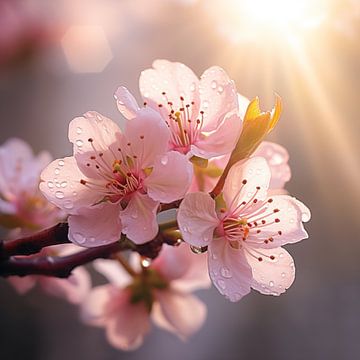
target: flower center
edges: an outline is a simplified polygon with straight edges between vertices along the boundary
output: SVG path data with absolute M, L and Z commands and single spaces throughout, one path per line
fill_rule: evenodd
M 182 153 L 186 154 L 190 149 L 191 144 L 195 143 L 199 136 L 204 122 L 204 111 L 197 112 L 195 106 L 195 102 L 186 103 L 184 97 L 180 96 L 180 106 L 177 110 L 174 106 L 173 102 L 168 99 L 166 92 L 162 92 L 166 103 L 167 113 L 166 115 L 168 119 L 166 122 L 171 132 L 171 142 L 174 149 Z M 159 109 L 163 108 L 164 104 L 158 104 Z
M 142 188 L 142 179 L 147 176 L 149 172 L 142 169 L 137 155 L 132 152 L 131 143 L 127 143 L 125 149 L 119 148 L 115 151 L 109 147 L 106 157 L 103 152 L 98 151 L 92 138 L 87 139 L 93 148 L 94 154 L 90 156 L 86 166 L 95 170 L 99 178 L 88 180 L 81 179 L 79 183 L 98 192 L 103 196 L 98 202 L 108 201 L 115 202 L 123 200 L 126 196 Z M 140 139 L 144 139 L 144 136 L 140 136 Z

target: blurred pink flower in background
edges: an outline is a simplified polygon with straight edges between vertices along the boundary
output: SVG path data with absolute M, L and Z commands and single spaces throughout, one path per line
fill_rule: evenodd
M 44 151 L 35 156 L 28 144 L 18 138 L 13 138 L 6 141 L 0 148 L 0 225 L 12 229 L 21 229 L 21 234 L 25 234 L 52 226 L 58 222 L 63 218 L 63 213 L 45 199 L 39 189 L 40 173 L 51 160 L 51 156 L 48 152 Z
M 121 232 L 125 234 L 136 243 L 140 244 L 152 240 L 158 232 L 156 214 L 159 202 L 168 203 L 181 198 L 186 192 L 192 179 L 192 167 L 184 155 L 173 151 L 167 152 L 167 146 L 170 134 L 167 127 L 158 114 L 150 108 L 136 110 L 135 118 L 127 122 L 124 134 L 113 121 L 95 112 L 89 112 L 71 122 L 69 128 L 69 139 L 74 145 L 74 156 L 54 161 L 42 172 L 40 188 L 48 199 L 69 214 L 69 239 L 76 244 L 89 247 L 101 245 L 119 240 Z M 56 188 L 56 184 L 61 184 L 61 189 Z
M 179 247 L 172 247 L 164 245 L 159 257 L 151 263 L 146 259 L 141 261 L 139 254 L 132 254 L 131 263 L 135 265 L 136 270 L 132 278 L 115 260 L 95 260 L 94 267 L 107 278 L 110 283 L 105 285 L 95 287 L 82 305 L 82 318 L 88 324 L 105 328 L 108 340 L 113 346 L 125 350 L 133 350 L 141 345 L 144 337 L 150 330 L 150 316 L 156 325 L 175 334 L 184 340 L 190 336 L 202 326 L 206 317 L 206 305 L 190 292 L 195 290 L 207 288 L 211 285 L 206 269 L 206 258 L 202 255 L 194 255 L 185 243 Z M 138 262 L 142 264 L 141 269 Z
M 10 276 L 8 280 L 12 286 L 16 289 L 19 294 L 25 294 L 38 284 L 41 289 L 48 294 L 64 299 L 74 304 L 80 304 L 85 299 L 89 292 L 91 287 L 91 281 L 90 276 L 84 267 L 77 267 L 68 278 L 64 279 L 53 277 L 34 275 L 24 277 Z M 73 244 L 66 244 L 64 245 L 58 245 L 44 248 L 40 253 L 30 256 L 34 258 L 48 256 L 66 256 L 75 253 L 81 249 Z
M 164 60 L 156 60 L 153 64 L 153 68 L 142 71 L 139 82 L 140 90 L 145 103 L 154 110 L 158 112 L 171 131 L 171 136 L 169 142 L 169 148 L 184 154 L 194 155 L 204 158 L 209 158 L 225 154 L 231 151 L 234 147 L 241 130 L 241 120 L 238 114 L 238 100 L 234 82 L 229 78 L 223 69 L 215 66 L 206 70 L 199 80 L 190 68 L 181 63 Z M 135 99 L 128 92 L 125 88 L 119 88 L 115 95 L 120 112 L 127 118 L 131 118 L 133 113 L 137 106 Z
M 308 237 L 301 222 L 309 220 L 310 216 L 309 210 L 294 198 L 284 195 L 267 196 L 271 175 L 270 169 L 264 158 L 254 157 L 245 162 L 239 162 L 232 167 L 225 182 L 223 193 L 223 197 L 213 200 L 207 193 L 188 193 L 180 206 L 178 214 L 178 222 L 184 240 L 190 244 L 197 247 L 208 246 L 208 263 L 210 276 L 217 289 L 231 301 L 238 301 L 253 288 L 264 294 L 278 295 L 284 292 L 294 282 L 295 272 L 294 264 L 290 254 L 280 246 L 289 243 L 293 243 Z

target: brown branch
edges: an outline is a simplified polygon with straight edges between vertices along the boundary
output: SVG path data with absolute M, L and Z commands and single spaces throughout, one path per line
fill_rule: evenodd
M 60 223 L 50 228 L 46 229 L 42 231 L 32 235 L 18 239 L 1 242 L 0 247 L 0 259 L 7 258 L 14 255 L 29 255 L 37 253 L 44 247 L 61 244 L 69 243 L 68 236 L 68 223 Z
M 13 275 L 19 276 L 34 275 L 41 275 L 65 278 L 71 275 L 71 271 L 78 266 L 86 264 L 98 258 L 110 258 L 112 255 L 122 251 L 129 250 L 136 251 L 141 255 L 153 259 L 157 257 L 161 249 L 163 242 L 172 245 L 177 245 L 177 239 L 165 233 L 159 232 L 155 239 L 142 245 L 136 245 L 129 240 L 123 235 L 120 241 L 107 245 L 87 249 L 71 255 L 61 257 L 57 256 L 44 256 L 18 257 L 12 255 L 30 255 L 40 251 L 42 247 L 60 244 L 68 243 L 67 235 L 68 225 L 63 223 L 32 236 L 24 238 L 10 241 L 3 243 L 3 247 L 0 253 L 3 257 L 0 261 L 0 276 L 5 277 Z

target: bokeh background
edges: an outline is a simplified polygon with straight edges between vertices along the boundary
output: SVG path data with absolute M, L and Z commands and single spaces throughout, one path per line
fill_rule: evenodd
M 14 136 L 26 139 L 37 151 L 48 149 L 56 157 L 71 154 L 71 147 L 67 139 L 67 128 L 70 120 L 88 110 L 96 110 L 122 123 L 112 96 L 118 85 L 126 85 L 139 99 L 138 78 L 141 70 L 150 67 L 153 60 L 162 58 L 185 63 L 199 75 L 210 65 L 221 65 L 235 81 L 239 92 L 250 98 L 259 96 L 264 109 L 272 108 L 275 91 L 281 95 L 284 105 L 284 115 L 270 138 L 289 149 L 292 178 L 287 187 L 290 193 L 303 201 L 312 210 L 312 221 L 306 225 L 311 238 L 287 248 L 294 257 L 297 269 L 296 281 L 289 291 L 280 297 L 269 297 L 253 292 L 238 303 L 229 303 L 214 289 L 199 293 L 208 305 L 208 317 L 204 327 L 186 343 L 155 328 L 138 351 L 127 353 L 114 349 L 107 343 L 103 330 L 85 326 L 79 321 L 77 308 L 36 291 L 24 297 L 18 296 L 5 280 L 0 280 L 0 360 L 121 359 L 129 360 L 142 359 L 202 360 L 233 359 L 358 359 L 360 351 L 360 165 L 359 157 L 360 50 L 360 0 L 299 1 L 263 0 L 237 0 L 180 1 L 172 0 L 114 0 L 2 1 L 0 8 L 0 144 Z

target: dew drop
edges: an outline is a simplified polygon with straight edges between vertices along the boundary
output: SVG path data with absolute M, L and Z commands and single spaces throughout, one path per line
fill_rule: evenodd
M 221 85 L 218 87 L 218 92 L 219 94 L 223 93 L 224 89 Z
M 190 86 L 190 91 L 194 92 L 196 88 L 196 84 L 193 82 Z
M 226 267 L 222 267 L 220 270 L 221 275 L 225 278 L 230 278 L 232 277 L 232 273 L 231 273 L 230 269 L 229 269 Z
M 60 167 L 64 166 L 65 163 L 64 160 L 60 160 L 59 159 L 58 164 Z
M 77 196 L 77 192 L 75 191 L 74 190 L 72 194 L 74 197 Z
M 279 258 L 283 258 L 284 256 L 283 252 L 282 254 L 281 252 L 279 255 Z
M 79 139 L 77 140 L 76 140 L 75 144 L 76 142 L 76 144 L 79 148 L 82 147 L 83 143 L 83 141 Z
M 77 232 L 73 235 L 75 242 L 79 243 L 77 244 L 82 244 L 86 242 L 86 237 L 82 234 L 78 232 Z
M 168 157 L 169 156 L 166 155 L 162 156 L 160 161 L 162 165 L 166 165 L 168 162 Z
M 59 199 L 63 199 L 64 197 L 64 193 L 61 191 L 56 191 L 55 193 L 55 197 Z
M 211 83 L 211 87 L 212 89 L 216 89 L 217 87 L 217 83 L 214 79 Z
M 79 136 L 82 132 L 82 128 L 81 127 L 77 127 L 76 130 L 76 132 Z
M 60 169 L 59 168 L 55 168 L 54 173 L 55 175 L 59 175 L 60 173 Z
M 282 271 L 281 276 L 283 279 L 286 275 L 286 273 L 284 272 L 283 273 Z
M 69 210 L 73 208 L 74 206 L 73 202 L 70 200 L 66 200 L 63 205 L 64 208 Z
M 151 264 L 151 259 L 147 258 L 143 258 L 141 261 L 141 266 L 145 268 L 148 268 Z
M 272 281 L 270 281 L 269 284 L 270 287 L 273 287 L 274 286 L 274 282 Z
M 220 288 L 224 290 L 226 288 L 226 284 L 225 284 L 224 280 L 220 279 L 218 281 L 217 279 L 217 284 Z
M 131 215 L 131 218 L 135 219 L 138 218 L 138 213 L 137 212 L 133 212 Z
M 62 181 L 60 184 L 60 185 L 62 188 L 66 188 L 68 183 L 66 182 L 68 181 Z
M 50 189 L 54 188 L 54 185 L 52 181 L 48 181 L 47 184 L 47 185 Z

